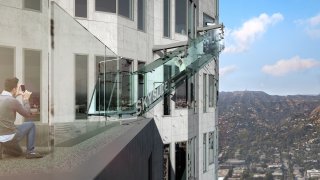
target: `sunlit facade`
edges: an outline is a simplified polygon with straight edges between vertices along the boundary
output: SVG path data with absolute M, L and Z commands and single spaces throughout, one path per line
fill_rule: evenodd
M 4 78 L 15 76 L 33 93 L 30 102 L 36 124 L 48 126 L 50 147 L 64 142 L 66 137 L 60 134 L 68 128 L 81 133 L 89 130 L 78 124 L 90 122 L 122 122 L 145 118 L 153 118 L 163 142 L 163 179 L 216 179 L 218 166 L 217 153 L 217 124 L 217 110 L 219 75 L 219 54 L 222 50 L 223 28 L 219 23 L 218 0 L 93 0 L 58 0 L 54 1 L 32 0 L 0 0 L 0 65 L 0 89 L 3 89 Z M 17 123 L 24 121 L 22 117 L 18 117 Z

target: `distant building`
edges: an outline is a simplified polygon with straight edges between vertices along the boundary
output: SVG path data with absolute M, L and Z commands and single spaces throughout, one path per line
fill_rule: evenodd
M 312 170 L 307 170 L 306 173 L 305 177 L 308 178 L 320 178 L 320 170 L 314 169 L 310 169 Z
M 223 180 L 225 178 L 228 176 L 230 170 L 228 169 L 219 169 L 218 172 L 218 178 Z
M 266 174 L 254 174 L 253 177 L 255 179 L 259 179 L 267 177 L 266 176 Z

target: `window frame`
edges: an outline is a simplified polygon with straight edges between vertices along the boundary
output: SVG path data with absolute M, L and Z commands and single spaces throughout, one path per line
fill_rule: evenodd
M 114 0 L 116 4 L 115 5 L 115 12 L 106 11 L 98 10 L 96 9 L 97 5 L 97 1 L 96 3 L 97 0 L 94 0 L 94 11 L 97 12 L 102 13 L 106 13 L 117 14 L 118 7 L 117 9 L 118 4 L 118 0 Z
M 215 96 L 214 98 L 215 94 L 214 96 L 215 92 L 215 76 L 213 74 L 209 74 L 208 78 L 209 82 L 208 97 L 209 101 L 208 102 L 208 106 L 209 108 L 213 108 L 215 105 Z
M 186 36 L 188 36 L 188 0 L 175 0 L 175 33 Z M 185 1 L 185 13 L 184 17 L 185 25 L 184 23 L 185 27 L 184 28 L 185 32 L 184 34 L 180 32 L 177 32 L 177 4 L 176 2 L 178 1 Z M 181 10 L 180 8 L 179 10 Z
M 208 145 L 207 141 L 208 137 L 207 139 L 207 133 L 203 133 L 203 173 L 207 172 L 208 171 L 207 166 L 207 160 L 208 158 L 207 153 L 207 149 Z
M 128 17 L 124 15 L 119 13 L 120 11 L 120 5 L 119 0 L 116 0 L 116 14 L 121 17 L 128 19 L 132 21 L 134 21 L 134 0 L 128 0 L 130 4 L 131 7 L 129 7 L 129 10 L 131 10 L 131 12 L 129 12 L 129 16 L 131 17 Z
M 26 52 L 29 51 L 29 52 L 31 51 L 39 53 L 39 104 L 39 122 L 42 122 L 41 115 L 42 111 L 40 110 L 44 108 L 41 108 L 41 102 L 42 98 L 41 94 L 42 88 L 41 89 L 42 82 L 42 78 L 41 74 L 42 68 L 42 49 L 36 49 L 26 48 L 21 49 L 23 50 L 23 72 L 22 70 L 23 76 L 23 83 L 25 84 L 27 80 L 26 79 L 26 64 L 30 64 L 28 63 L 26 63 Z M 31 106 L 31 99 L 29 99 L 30 103 L 30 108 Z M 31 91 L 35 93 L 32 89 Z M 29 97 L 32 98 L 32 97 L 33 96 Z M 35 119 L 34 117 L 33 120 Z
M 137 0 L 137 12 L 138 10 L 137 15 L 137 30 L 144 32 L 146 32 L 146 18 L 147 20 L 146 16 L 147 18 L 146 13 L 146 5 L 147 1 L 145 0 Z M 142 16 L 142 29 L 139 28 L 139 21 L 140 23 L 139 18 L 140 17 L 139 14 L 140 10 L 139 9 L 139 2 L 141 1 L 143 2 L 143 6 L 142 11 L 143 9 Z
M 24 5 L 26 5 L 25 1 L 27 0 L 23 0 L 22 4 L 22 8 L 25 10 L 31 11 L 38 12 L 42 13 L 42 8 L 43 10 L 42 5 L 43 5 L 42 0 L 39 0 L 40 4 L 40 10 L 29 8 Z
M 88 0 L 86 0 L 86 17 L 76 16 L 76 1 L 78 0 L 74 0 L 74 17 L 84 19 L 88 19 L 88 13 L 89 15 L 88 6 Z
M 208 84 L 207 80 L 208 74 L 204 73 L 203 74 L 203 87 L 202 85 L 203 89 L 203 113 L 207 113 L 208 111 L 208 105 L 207 107 L 208 103 L 207 99 L 208 97 L 208 93 L 207 88 Z
M 86 84 L 86 90 L 87 98 L 86 96 L 87 102 L 86 107 L 87 111 L 90 105 L 90 101 L 89 96 L 90 98 L 89 92 L 89 88 L 88 90 L 89 86 L 89 55 L 87 54 L 75 53 L 74 56 L 74 65 L 75 69 L 74 73 L 75 77 L 74 82 L 75 80 L 74 84 L 75 90 L 74 88 L 75 98 L 74 105 L 76 105 L 76 99 L 77 91 L 76 93 L 77 88 L 76 84 L 77 76 L 76 72 L 77 64 L 77 58 L 75 57 L 80 56 L 86 56 L 86 77 L 87 75 Z M 77 119 L 77 115 L 76 117 L 77 112 L 76 111 L 74 112 L 75 116 L 75 120 L 80 120 L 82 119 Z
M 172 35 L 170 34 L 172 34 L 171 31 L 171 13 L 172 15 L 171 11 L 172 7 L 171 6 L 171 0 L 163 0 L 162 3 L 163 1 L 162 5 L 163 3 L 163 36 L 164 38 L 168 38 L 170 39 Z M 165 20 L 164 22 L 165 18 L 165 1 L 168 1 L 168 7 L 167 11 L 169 12 L 167 17 L 168 22 L 167 23 L 168 27 L 167 31 L 168 29 L 168 36 L 165 35 Z
M 214 131 L 212 131 L 208 133 L 208 154 L 209 152 L 208 161 L 209 165 L 210 165 L 214 164 L 215 158 L 214 145 L 215 139 L 215 135 Z M 210 150 L 212 150 L 212 157 L 210 157 Z M 210 141 L 211 139 L 212 141 Z M 212 144 L 210 143 L 212 142 Z M 211 147 L 212 146 L 212 149 Z

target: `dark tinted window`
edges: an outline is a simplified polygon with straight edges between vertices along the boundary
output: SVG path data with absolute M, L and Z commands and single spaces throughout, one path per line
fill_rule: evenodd
M 41 103 L 40 99 L 41 89 L 40 85 L 41 65 L 41 51 L 33 50 L 25 50 L 24 53 L 24 65 L 25 63 L 24 70 L 24 80 L 25 86 L 27 90 L 32 92 L 32 95 L 29 100 L 31 111 L 33 112 L 34 116 L 32 119 L 36 121 L 40 121 L 40 117 Z
M 75 16 L 78 17 L 82 17 L 86 18 L 87 16 L 87 0 L 75 0 Z
M 163 9 L 164 7 L 163 16 L 164 14 L 163 18 L 164 16 L 163 27 L 164 27 L 163 32 L 165 37 L 170 37 L 170 0 L 164 0 Z
M 145 0 L 138 0 L 138 29 L 144 31 L 145 29 Z
M 116 13 L 116 0 L 96 0 L 95 8 L 97 12 L 98 11 L 109 12 Z
M 36 10 L 41 11 L 41 0 L 24 0 L 24 8 Z
M 83 119 L 87 118 L 86 114 L 87 112 L 87 104 L 88 106 L 87 99 L 88 96 L 87 91 L 88 68 L 87 63 L 88 65 L 87 55 L 76 55 L 75 60 L 75 66 L 76 64 L 75 71 L 76 71 L 75 76 L 75 111 L 76 119 Z
M 119 15 L 121 15 L 129 18 L 132 19 L 132 0 L 118 0 L 118 7 L 119 5 L 118 11 Z
M 175 18 L 176 28 L 175 32 L 183 34 L 186 34 L 186 13 L 187 7 L 186 0 L 176 0 L 175 3 Z

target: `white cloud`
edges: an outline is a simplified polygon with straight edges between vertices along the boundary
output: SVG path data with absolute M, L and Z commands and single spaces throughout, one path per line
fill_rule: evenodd
M 219 71 L 220 77 L 222 77 L 232 73 L 238 69 L 235 65 L 230 65 L 232 66 L 227 66 L 222 68 L 221 67 Z
M 273 25 L 280 21 L 284 19 L 281 13 L 276 13 L 270 16 L 267 14 L 263 13 L 258 16 L 248 20 L 248 21 L 244 22 L 240 28 L 234 30 L 230 29 L 228 29 L 225 36 L 226 38 L 226 49 L 223 51 L 226 53 L 237 53 L 242 52 L 248 49 L 253 42 L 265 32 L 270 25 Z
M 298 56 L 295 56 L 289 59 L 283 59 L 276 62 L 275 64 L 271 65 L 267 65 L 263 66 L 262 71 L 265 73 L 275 76 L 282 76 L 291 72 L 293 72 L 307 69 L 319 66 L 320 64 L 320 62 L 313 59 L 303 59 Z
M 317 15 L 308 19 L 308 24 L 311 26 L 316 26 L 320 25 L 320 14 Z
M 316 15 L 307 19 L 301 20 L 296 20 L 297 24 L 305 26 L 305 31 L 310 37 L 315 38 L 320 38 L 320 14 Z

